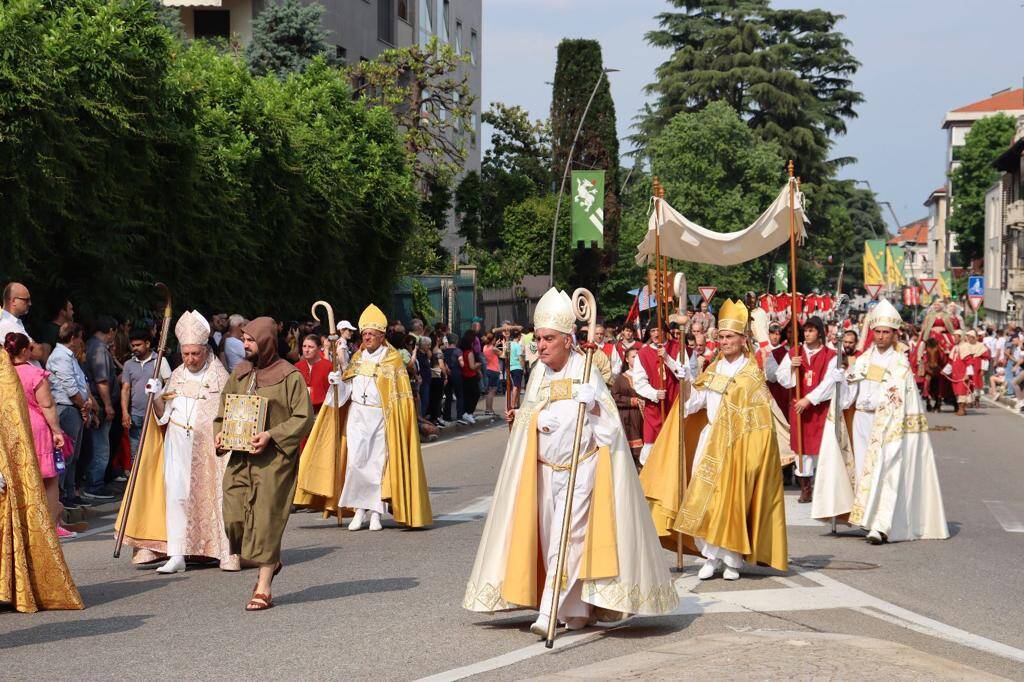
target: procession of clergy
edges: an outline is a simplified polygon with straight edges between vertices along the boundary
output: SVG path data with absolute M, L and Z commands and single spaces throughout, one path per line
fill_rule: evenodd
M 644 464 L 639 474 L 615 401 L 599 371 L 585 379 L 588 353 L 600 357 L 602 348 L 577 341 L 577 314 L 568 295 L 553 288 L 537 303 L 533 321 L 538 362 L 518 405 L 509 406 L 510 435 L 463 603 L 471 611 L 537 610 L 533 633 L 545 635 L 551 613 L 570 630 L 630 616 L 671 613 L 678 600 L 665 548 L 702 557 L 698 577 L 736 580 L 748 565 L 787 571 L 787 538 L 781 466 L 792 460 L 814 518 L 864 528 L 870 543 L 949 537 L 923 405 L 905 351 L 894 344 L 901 316 L 883 299 L 869 315 L 872 345 L 843 368 L 817 317 L 806 320 L 799 356 L 773 344 L 766 320 L 740 302 L 725 301 L 718 314 L 717 356 L 699 371 L 659 329 L 633 364 L 651 398 L 644 410 L 658 418 L 644 423 Z M 315 416 L 304 380 L 294 366 L 277 356 L 274 320 L 259 317 L 242 328 L 246 359 L 229 375 L 206 347 L 210 326 L 198 312 L 185 312 L 174 327 L 184 360 L 165 384 L 154 378 L 146 388 L 155 397 L 151 424 L 137 459 L 135 500 L 123 520 L 133 562 L 167 573 L 185 571 L 187 561 L 218 562 L 223 571 L 258 566 L 260 575 L 244 608 L 254 612 L 272 607 L 272 582 L 281 569 L 281 539 L 294 506 L 322 511 L 325 517 L 352 517 L 347 528 L 380 530 L 382 514 L 411 529 L 433 523 L 409 377 L 398 351 L 384 341 L 387 318 L 371 304 L 358 319 L 362 345 L 344 370 L 331 373 L 328 400 Z M 17 589 L 35 589 L 38 608 L 73 608 L 78 597 L 55 539 L 15 554 Z M 266 429 L 252 437 L 253 452 L 222 451 L 220 428 L 226 395 L 255 393 L 267 400 Z M 13 459 L 31 442 L 29 433 L 5 428 L 1 444 Z M 42 554 L 55 566 L 44 582 L 28 575 Z M 44 499 L 27 499 L 4 513 L 26 516 Z M 11 366 L 0 353 L 0 388 L 9 393 Z M 562 574 L 557 578 L 564 516 L 569 524 Z M 799 383 L 803 399 L 784 401 L 777 397 Z M 29 488 L 8 477 L 8 493 Z

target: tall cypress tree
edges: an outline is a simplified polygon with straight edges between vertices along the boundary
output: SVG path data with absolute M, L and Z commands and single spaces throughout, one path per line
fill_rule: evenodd
M 552 172 L 557 186 L 561 181 L 572 141 L 595 84 L 601 79 L 576 144 L 569 170 L 605 170 L 604 231 L 604 248 L 596 252 L 596 266 L 593 252 L 584 250 L 577 255 L 574 277 L 569 280 L 595 288 L 616 266 L 619 243 L 620 204 L 619 199 L 619 154 L 615 110 L 603 64 L 600 44 L 596 41 L 583 39 L 564 39 L 558 46 L 550 119 L 552 140 Z M 569 210 L 567 198 L 563 197 L 563 210 Z

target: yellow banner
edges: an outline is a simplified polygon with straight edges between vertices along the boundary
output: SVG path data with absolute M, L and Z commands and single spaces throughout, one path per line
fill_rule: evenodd
M 947 271 L 939 273 L 938 278 L 937 287 L 938 295 L 942 298 L 948 298 L 952 296 L 951 292 L 952 288 L 951 273 Z
M 886 268 L 886 277 L 890 285 L 897 286 L 901 286 L 906 284 L 903 270 L 904 264 L 904 251 L 901 247 L 893 246 L 887 247 Z
M 885 242 L 882 240 L 865 240 L 864 245 L 863 268 L 865 285 L 880 284 L 885 284 L 885 279 L 883 273 L 883 269 L 885 262 Z

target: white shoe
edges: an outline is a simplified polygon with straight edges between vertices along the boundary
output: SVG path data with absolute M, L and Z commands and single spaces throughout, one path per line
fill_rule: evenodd
M 719 562 L 716 560 L 706 560 L 704 564 L 698 572 L 698 578 L 701 580 L 706 580 L 713 577 L 719 566 Z
M 365 514 L 363 509 L 356 509 L 354 516 L 348 527 L 348 530 L 352 531 L 356 531 L 361 530 L 364 519 Z
M 547 632 L 549 620 L 547 617 L 541 616 L 530 626 L 531 633 L 543 638 L 547 638 Z
M 370 517 L 369 526 L 369 530 L 374 531 L 378 531 L 382 530 L 382 527 L 380 519 L 380 512 L 371 512 Z
M 739 579 L 740 575 L 737 569 L 726 566 L 723 573 L 723 578 L 730 581 Z
M 872 530 L 867 535 L 866 539 L 869 544 L 875 545 L 879 545 L 884 544 L 886 540 L 885 536 L 878 531 Z
M 595 623 L 596 623 L 596 618 L 590 617 L 570 617 L 566 619 L 566 626 L 568 630 L 573 631 L 581 630 Z
M 474 416 L 467 413 L 462 414 L 462 419 L 470 424 L 475 424 L 476 422 L 475 418 Z
M 172 556 L 167 562 L 160 567 L 156 569 L 156 573 L 167 574 L 171 574 L 185 572 L 186 568 L 186 564 L 183 556 Z

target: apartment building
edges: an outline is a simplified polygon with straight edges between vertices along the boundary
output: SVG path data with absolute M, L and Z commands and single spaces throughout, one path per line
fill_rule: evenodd
M 988 318 L 998 322 L 1019 321 L 1024 310 L 1024 183 L 1024 115 L 1018 121 L 1014 143 L 992 163 L 1002 173 L 999 181 L 985 194 L 985 238 L 984 269 L 986 286 L 984 304 Z

